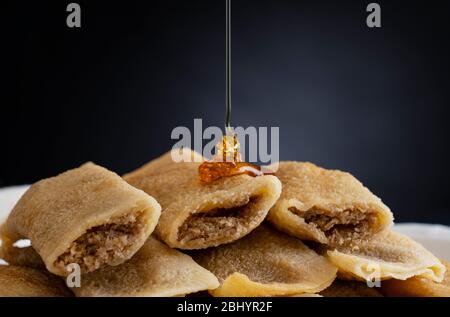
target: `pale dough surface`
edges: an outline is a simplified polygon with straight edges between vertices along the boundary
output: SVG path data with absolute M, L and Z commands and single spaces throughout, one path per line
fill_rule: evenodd
M 316 293 L 328 287 L 335 280 L 337 269 L 324 257 L 320 256 L 297 239 L 264 225 L 262 225 L 247 236 L 232 243 L 213 248 L 193 252 L 193 258 L 201 265 L 216 275 L 221 283 L 219 288 L 210 292 L 215 296 L 285 296 L 303 293 Z

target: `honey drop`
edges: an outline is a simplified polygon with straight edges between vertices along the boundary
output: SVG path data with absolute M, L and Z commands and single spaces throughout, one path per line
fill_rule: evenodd
M 222 140 L 216 147 L 217 149 L 217 153 L 213 160 L 204 162 L 199 167 L 199 179 L 204 183 L 210 183 L 224 177 L 229 177 L 244 174 L 255 177 L 267 174 L 272 174 L 269 172 L 263 172 L 260 166 L 253 164 L 241 161 L 241 156 L 239 150 L 239 143 L 236 135 L 225 135 Z

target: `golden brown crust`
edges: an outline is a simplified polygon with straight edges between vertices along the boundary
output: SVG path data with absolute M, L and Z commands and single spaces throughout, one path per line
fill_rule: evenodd
M 382 297 L 382 295 L 377 288 L 373 287 L 368 287 L 366 283 L 361 282 L 349 281 L 344 281 L 336 279 L 331 285 L 319 294 L 325 297 Z
M 201 163 L 169 163 L 171 157 L 167 154 L 132 173 L 125 175 L 124 179 L 132 185 L 143 190 L 157 199 L 162 207 L 162 214 L 155 233 L 171 247 L 183 249 L 198 249 L 205 248 L 235 241 L 249 233 L 261 223 L 281 193 L 281 184 L 277 178 L 273 176 L 252 177 L 247 175 L 242 175 L 224 178 L 208 184 L 201 183 L 198 176 L 198 168 Z
M 380 280 L 395 279 L 405 280 L 413 276 L 421 276 L 436 281 L 442 281 L 446 269 L 437 258 L 418 243 L 407 237 L 399 233 L 388 230 L 373 236 L 369 241 L 363 241 L 347 246 L 341 246 L 334 250 L 328 251 L 327 256 L 333 264 L 339 268 L 339 277 L 347 279 L 358 280 L 371 280 L 378 277 Z
M 155 238 L 150 237 L 142 248 L 128 261 L 116 267 L 106 267 L 94 272 L 85 274 L 81 276 L 81 288 L 73 288 L 74 293 L 78 296 L 109 296 L 127 296 L 148 297 L 159 296 L 157 297 L 178 296 L 198 292 L 204 290 L 216 288 L 219 284 L 215 276 L 211 273 L 194 262 L 191 257 L 167 246 Z
M 280 162 L 278 170 L 275 174 L 282 182 L 283 188 L 280 198 L 269 213 L 268 220 L 280 230 L 302 239 L 315 241 L 327 244 L 338 245 L 353 240 L 359 239 L 383 230 L 392 225 L 393 217 L 388 207 L 384 205 L 380 199 L 374 195 L 355 178 L 351 174 L 335 170 L 327 170 L 310 163 L 294 162 Z
M 74 296 L 65 285 L 64 280 L 47 272 L 41 271 L 36 269 L 23 267 L 0 265 L 0 297 L 61 297 Z
M 450 263 L 443 260 L 441 260 L 442 264 L 446 266 L 446 271 L 444 279 L 440 282 L 435 282 L 429 279 L 418 277 L 413 277 L 403 281 L 391 279 L 392 280 L 383 281 L 381 285 L 382 286 L 381 290 L 384 295 L 396 297 L 396 296 L 421 297 L 450 297 Z
M 115 218 L 134 213 L 142 213 L 142 229 L 136 235 L 134 242 L 118 256 L 111 259 L 105 264 L 117 265 L 129 258 L 141 247 L 156 225 L 160 212 L 160 207 L 154 199 L 143 192 L 134 188 L 121 179 L 118 175 L 94 164 L 88 163 L 78 168 L 64 173 L 54 177 L 37 182 L 23 195 L 11 213 L 6 224 L 7 234 L 12 241 L 22 238 L 27 238 L 31 240 L 33 247 L 44 261 L 48 270 L 55 274 L 63 276 L 69 274 L 64 269 L 56 265 L 59 257 L 68 251 L 73 242 L 82 236 L 92 228 L 113 222 Z
M 210 292 L 215 296 L 279 296 L 294 295 L 302 293 L 315 293 L 329 286 L 335 278 L 337 269 L 327 261 L 324 257 L 320 256 L 303 244 L 300 240 L 290 237 L 262 224 L 250 234 L 241 239 L 229 244 L 222 245 L 216 248 L 211 248 L 192 252 L 193 258 L 201 265 L 215 274 L 221 283 L 219 288 Z

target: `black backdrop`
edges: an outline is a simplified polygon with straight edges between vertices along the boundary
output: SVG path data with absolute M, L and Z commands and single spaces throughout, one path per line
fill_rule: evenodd
M 450 224 L 448 159 L 449 53 L 448 1 L 379 1 L 382 9 L 382 29 L 369 29 L 365 24 L 367 1 L 325 1 L 235 0 L 233 4 L 233 124 L 243 126 L 280 126 L 282 159 L 308 160 L 329 168 L 337 168 L 351 172 L 385 201 L 393 210 L 398 221 L 420 221 Z M 65 25 L 67 1 L 31 1 L 10 1 L 2 11 L 4 26 L 1 30 L 3 59 L 0 130 L 0 186 L 34 182 L 91 160 L 120 173 L 128 171 L 169 149 L 174 144 L 169 135 L 176 125 L 193 126 L 193 118 L 202 118 L 205 125 L 222 126 L 224 111 L 224 32 L 225 3 L 218 0 L 150 1 L 78 1 L 82 9 L 82 29 L 70 29 Z

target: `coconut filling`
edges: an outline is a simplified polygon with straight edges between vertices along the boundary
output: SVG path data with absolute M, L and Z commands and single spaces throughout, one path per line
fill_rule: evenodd
M 339 211 L 326 211 L 315 208 L 310 209 L 306 211 L 301 211 L 294 207 L 290 207 L 289 211 L 304 219 L 306 223 L 323 232 L 331 244 L 342 244 L 349 241 L 354 241 L 365 238 L 369 234 L 373 233 L 373 229 L 377 227 L 378 219 L 375 212 L 368 211 L 364 212 L 358 209 Z
M 179 229 L 178 234 L 178 240 L 183 243 L 208 241 L 209 243 L 217 241 L 222 243 L 224 240 L 231 241 L 246 234 L 255 226 L 260 222 L 260 215 L 264 214 L 264 210 L 259 206 L 263 199 L 261 196 L 249 196 L 242 201 L 231 206 L 226 206 L 214 207 L 210 209 L 201 210 L 191 214 L 185 221 Z
M 114 218 L 102 225 L 90 228 L 81 236 L 74 241 L 65 253 L 59 256 L 55 262 L 55 267 L 65 270 L 66 266 L 70 264 L 75 263 L 79 265 L 82 273 L 91 272 L 98 269 L 106 264 L 110 264 L 115 262 L 119 259 L 124 259 L 128 257 L 129 249 L 142 235 L 146 226 L 146 219 L 143 211 L 138 211 Z

